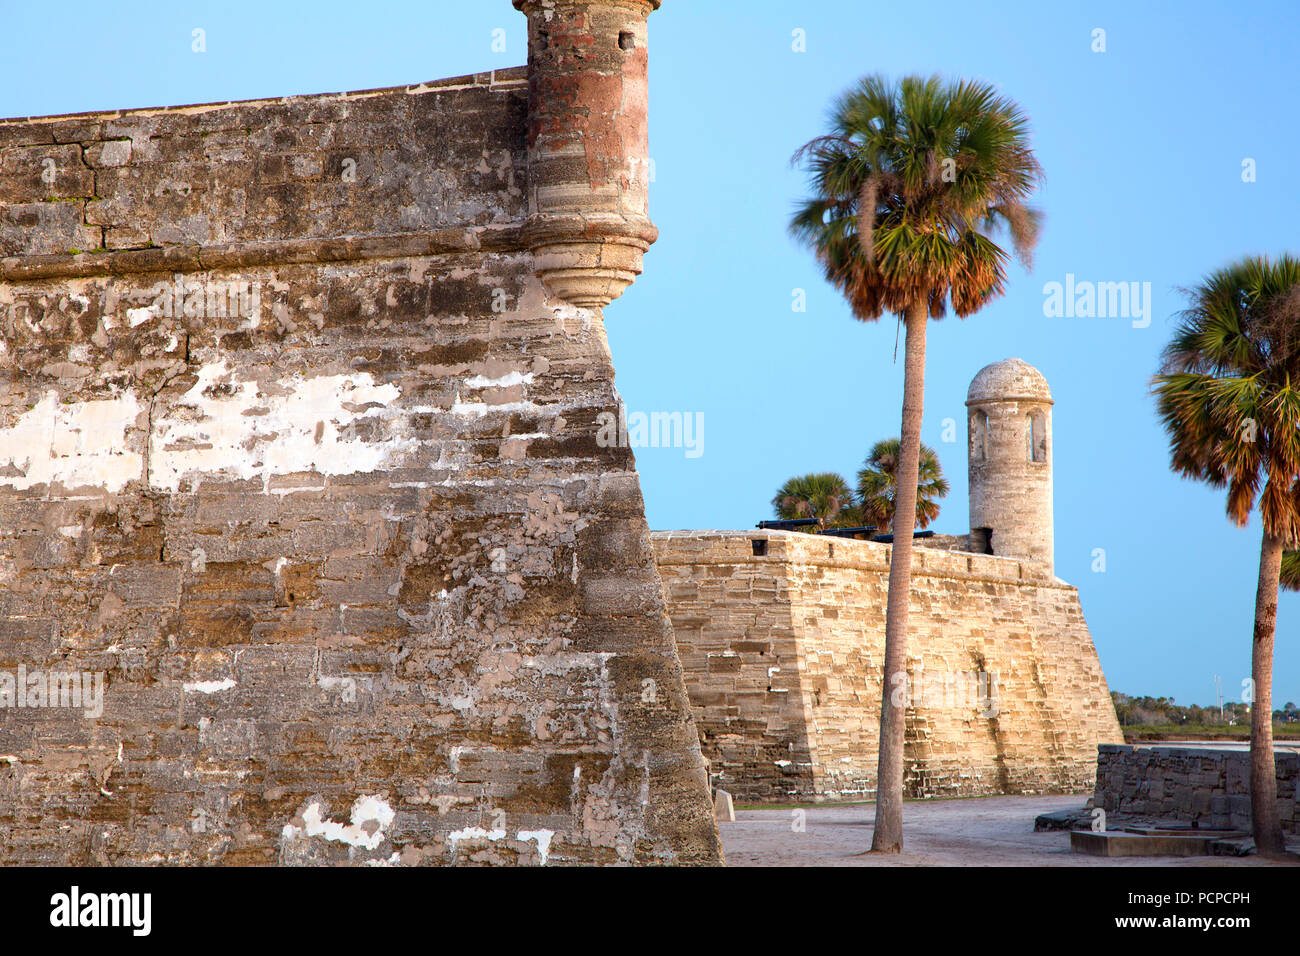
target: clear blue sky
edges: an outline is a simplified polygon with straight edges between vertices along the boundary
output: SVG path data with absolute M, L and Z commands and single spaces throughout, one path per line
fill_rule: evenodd
M 962 534 L 967 528 L 964 423 L 954 445 L 941 442 L 944 418 L 963 423 L 967 382 L 986 363 L 1015 354 L 1042 369 L 1055 392 L 1056 571 L 1078 587 L 1111 688 L 1208 704 L 1216 672 L 1233 700 L 1247 676 L 1260 526 L 1236 529 L 1224 519 L 1222 494 L 1173 477 L 1147 388 L 1183 288 L 1232 258 L 1251 253 L 1295 252 L 1300 214 L 1300 21 L 1290 0 L 1241 4 L 1194 2 L 864 4 L 861 0 L 668 0 L 651 21 L 652 214 L 662 234 L 636 287 L 606 311 L 619 386 L 631 410 L 703 412 L 704 455 L 688 459 L 681 449 L 645 449 L 637 457 L 653 528 L 745 528 L 768 516 L 775 487 L 793 473 L 834 469 L 852 478 L 872 441 L 898 433 L 902 367 L 893 361 L 895 323 L 859 324 L 784 228 L 804 181 L 788 162 L 795 148 L 820 131 L 830 100 L 864 73 L 940 73 L 991 80 L 1027 109 L 1047 181 L 1038 201 L 1047 219 L 1033 274 L 1014 269 L 1007 296 L 970 320 L 945 319 L 929 332 L 925 440 L 936 447 L 953 484 L 937 529 Z M 526 59 L 524 21 L 507 0 L 432 0 L 288 3 L 71 3 L 56 8 L 7 2 L 0 40 L 0 116 L 21 116 L 382 87 L 520 64 Z M 1145 330 L 1124 319 L 1044 318 L 1042 286 L 1069 273 L 1082 280 L 1151 282 L 1154 318 Z M 1280 607 L 1274 703 L 1300 699 L 1300 597 L 1288 595 Z M 205 29 L 207 53 L 191 52 L 193 29 Z M 807 312 L 790 309 L 795 288 L 807 289 Z M 1095 28 L 1106 30 L 1106 53 L 1091 51 Z M 1255 159 L 1257 182 L 1241 181 L 1245 158 Z M 1106 572 L 1091 571 L 1096 548 L 1106 552 Z M 493 52 L 493 30 L 504 29 L 506 52 Z M 806 35 L 806 53 L 791 49 L 796 28 Z

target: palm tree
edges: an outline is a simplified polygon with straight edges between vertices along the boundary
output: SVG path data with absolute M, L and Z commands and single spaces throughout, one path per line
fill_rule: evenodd
M 1256 849 L 1262 855 L 1276 855 L 1285 851 L 1277 804 L 1271 713 L 1272 660 L 1283 551 L 1300 545 L 1300 259 L 1249 257 L 1214 273 L 1190 292 L 1190 305 L 1163 355 L 1162 369 L 1153 382 L 1162 421 L 1170 437 L 1172 466 L 1176 472 L 1227 489 L 1227 515 L 1238 526 L 1246 525 L 1257 501 L 1263 530 L 1256 599 L 1252 652 L 1253 702 L 1251 708 L 1251 808 Z
M 844 478 L 836 473 L 814 473 L 791 478 L 784 483 L 773 498 L 772 504 L 778 519 L 816 518 L 820 521 L 816 528 L 852 526 L 859 523 L 852 492 Z
M 888 439 L 877 442 L 872 448 L 863 467 L 858 473 L 858 505 L 864 521 L 876 524 L 882 532 L 892 531 L 897 493 L 897 475 L 901 443 L 899 439 Z M 935 451 L 922 442 L 920 448 L 918 484 L 916 495 L 916 526 L 925 530 L 937 517 L 941 508 L 936 499 L 946 496 L 949 488 Z
M 908 76 L 896 84 L 872 75 L 841 97 L 831 115 L 831 132 L 806 144 L 795 157 L 807 163 L 813 195 L 799 206 L 791 222 L 792 233 L 815 251 L 828 280 L 846 296 L 856 318 L 872 322 L 888 311 L 897 315 L 906 335 L 897 510 L 907 515 L 914 510 L 919 471 L 927 319 L 943 317 L 949 302 L 960 318 L 971 314 L 1004 291 L 1007 254 L 991 237 L 993 230 L 1006 226 L 1013 246 L 1026 263 L 1037 237 L 1038 215 L 1025 204 L 1042 174 L 1030 147 L 1027 119 L 1017 105 L 985 83 Z M 891 704 L 891 675 L 905 673 L 912 545 L 910 534 L 896 537 L 890 563 L 876 810 L 872 850 L 901 852 L 904 730 L 903 712 Z

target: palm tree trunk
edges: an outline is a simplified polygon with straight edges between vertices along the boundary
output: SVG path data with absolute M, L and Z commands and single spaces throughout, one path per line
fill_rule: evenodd
M 903 401 L 899 460 L 896 473 L 896 490 L 887 605 L 875 819 L 872 852 L 901 853 L 903 843 L 902 812 L 904 761 L 904 707 L 893 704 L 893 689 L 906 679 L 908 613 L 911 587 L 911 562 L 919 469 L 921 428 L 924 398 L 925 351 L 928 316 L 926 296 L 907 310 Z
M 1271 692 L 1273 654 L 1283 542 L 1266 530 L 1263 536 L 1256 601 L 1252 657 L 1252 674 L 1254 693 L 1251 709 L 1251 794 L 1252 829 L 1257 851 L 1261 855 L 1276 855 L 1286 852 L 1277 800 L 1276 772 L 1273 742 Z

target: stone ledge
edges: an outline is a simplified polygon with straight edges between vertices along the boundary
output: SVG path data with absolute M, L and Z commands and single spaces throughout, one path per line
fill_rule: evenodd
M 808 535 L 790 531 L 755 529 L 751 531 L 700 530 L 651 531 L 651 539 L 659 551 L 656 563 L 661 567 L 700 565 L 764 564 L 878 571 L 888 569 L 892 545 L 882 543 L 826 536 Z M 913 549 L 913 577 L 1008 583 L 1059 590 L 1076 591 L 1075 587 L 1058 579 L 1034 574 L 1034 565 L 1010 557 L 928 548 L 919 545 Z M 764 555 L 753 555 L 750 541 L 767 541 L 775 546 Z M 717 554 L 711 546 L 734 546 L 734 553 Z M 835 553 L 817 554 L 823 544 L 834 547 Z M 967 559 L 967 569 L 953 567 L 954 560 Z
M 0 259 L 0 281 L 20 281 L 150 273 L 190 272 L 218 269 L 429 256 L 477 252 L 527 252 L 522 223 L 499 226 L 440 229 L 429 232 L 366 236 L 344 236 L 205 245 L 175 246 L 133 250 L 116 250 L 70 255 L 18 256 Z

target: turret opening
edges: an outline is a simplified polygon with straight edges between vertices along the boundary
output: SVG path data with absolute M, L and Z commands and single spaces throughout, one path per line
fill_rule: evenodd
M 1043 411 L 1035 410 L 1028 414 L 1028 453 L 1030 462 L 1047 462 L 1046 420 Z
M 976 461 L 983 461 L 987 459 L 988 441 L 988 414 L 982 410 L 976 410 L 972 415 L 970 420 L 971 460 Z
M 635 49 L 635 34 L 629 31 L 623 31 L 619 33 L 618 40 L 619 48 L 624 51 L 631 51 Z

